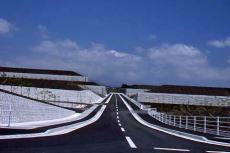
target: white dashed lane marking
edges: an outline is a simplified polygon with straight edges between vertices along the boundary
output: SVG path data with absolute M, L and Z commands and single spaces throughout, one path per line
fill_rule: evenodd
M 131 148 L 137 148 L 137 147 L 134 143 L 130 137 L 126 136 L 126 139 L 129 144 Z
M 124 132 L 125 132 L 125 129 L 121 127 L 121 131 Z

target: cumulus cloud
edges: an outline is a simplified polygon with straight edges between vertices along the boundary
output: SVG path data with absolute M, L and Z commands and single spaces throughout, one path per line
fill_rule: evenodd
M 123 81 L 126 79 L 135 80 L 137 76 L 135 72 L 138 66 L 142 61 L 140 56 L 135 55 L 127 53 L 113 49 L 108 49 L 102 44 L 96 43 L 92 43 L 87 47 L 81 48 L 76 42 L 72 40 L 67 39 L 65 40 L 59 40 L 55 41 L 51 40 L 43 40 L 38 44 L 31 48 L 35 56 L 30 58 L 30 64 L 35 65 L 39 63 L 46 63 L 46 66 L 64 68 L 70 68 L 91 76 L 93 78 L 97 79 L 101 77 L 105 77 L 109 82 L 109 79 L 113 79 L 113 81 Z M 26 60 L 23 65 L 27 65 Z M 20 61 L 24 61 L 21 58 Z M 38 62 L 44 60 L 44 62 Z M 43 57 L 41 59 L 38 57 Z
M 167 82 L 164 80 L 172 80 L 176 82 L 191 83 L 195 81 L 207 82 L 208 81 L 215 82 L 221 80 L 230 81 L 230 69 L 226 68 L 218 68 L 210 65 L 208 59 L 202 51 L 195 47 L 184 44 L 165 44 L 148 48 L 141 47 L 141 52 L 137 53 L 136 51 L 130 53 L 116 49 L 111 49 L 106 47 L 102 44 L 96 43 L 92 43 L 86 47 L 81 47 L 76 41 L 68 39 L 62 40 L 41 40 L 41 42 L 32 47 L 32 55 L 23 56 L 19 58 L 12 59 L 12 63 L 20 63 L 17 65 L 24 66 L 44 68 L 67 69 L 71 69 L 88 76 L 92 79 L 102 83 L 116 85 L 123 83 L 152 83 Z
M 227 39 L 221 40 L 213 40 L 207 43 L 210 45 L 215 47 L 220 48 L 230 47 L 230 37 L 225 38 Z
M 178 78 L 190 80 L 190 79 L 194 79 L 194 77 L 197 79 L 228 79 L 228 75 L 230 75 L 230 70 L 228 69 L 220 69 L 210 66 L 210 65 L 206 56 L 197 48 L 193 46 L 189 46 L 184 44 L 173 44 L 171 45 L 167 44 L 163 44 L 163 45 L 146 49 L 148 57 L 151 59 L 153 65 L 157 66 L 161 71 L 161 73 L 170 76 L 175 76 Z
M 78 48 L 78 47 L 77 43 L 71 40 L 52 41 L 48 40 L 44 40 L 40 42 L 41 43 L 37 45 L 32 48 L 33 51 L 37 52 L 44 53 L 52 55 L 61 56 L 65 56 L 69 54 L 69 53 L 66 52 L 73 52 L 77 50 Z
M 183 67 L 200 65 L 201 64 L 205 64 L 207 61 L 205 57 L 200 51 L 200 50 L 192 46 L 188 46 L 183 44 L 175 44 L 171 45 L 165 44 L 159 47 L 155 47 L 147 49 L 149 57 L 154 60 L 154 62 L 164 65 L 168 65 L 169 64 L 175 66 Z
M 6 20 L 2 18 L 0 18 L 0 35 L 2 35 L 10 32 L 10 31 L 12 27 L 12 25 Z

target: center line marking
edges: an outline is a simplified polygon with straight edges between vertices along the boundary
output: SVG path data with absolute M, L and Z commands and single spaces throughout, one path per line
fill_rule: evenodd
M 122 125 L 119 123 L 118 125 L 121 127 Z
M 126 136 L 126 139 L 129 144 L 131 148 L 137 148 L 137 147 L 131 139 L 130 137 Z
M 186 149 L 182 149 L 168 148 L 164 148 L 154 147 L 155 150 L 161 150 L 174 151 L 178 151 L 189 152 L 191 150 Z
M 125 132 L 125 129 L 121 127 L 121 131 L 124 132 Z
M 119 116 L 117 116 L 117 119 L 119 119 Z

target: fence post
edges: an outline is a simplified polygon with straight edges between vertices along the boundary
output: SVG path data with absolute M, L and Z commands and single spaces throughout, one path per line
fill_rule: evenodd
M 207 121 L 206 116 L 204 116 L 204 133 L 206 133 L 206 128 L 207 124 L 206 126 L 207 122 L 206 119 Z
M 194 116 L 194 131 L 196 131 L 196 116 Z
M 179 126 L 181 129 L 181 117 L 180 115 Z
M 219 117 L 217 117 L 217 135 L 219 135 L 219 127 L 220 121 Z

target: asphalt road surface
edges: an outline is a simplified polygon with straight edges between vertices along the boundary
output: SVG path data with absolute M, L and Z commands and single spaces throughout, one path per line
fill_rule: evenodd
M 205 144 L 183 139 L 160 132 L 147 127 L 143 125 L 136 121 L 132 115 L 128 110 L 121 99 L 118 95 L 113 95 L 104 112 L 100 118 L 94 123 L 90 125 L 65 135 L 56 136 L 39 138 L 27 139 L 4 140 L 0 140 L 0 153 L 127 153 L 131 152 L 144 153 L 152 153 L 157 152 L 155 153 L 188 152 L 201 153 L 209 151 L 230 151 L 230 148 L 212 145 Z

